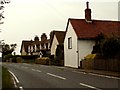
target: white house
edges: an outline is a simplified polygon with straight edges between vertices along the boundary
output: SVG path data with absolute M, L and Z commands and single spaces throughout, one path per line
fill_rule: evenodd
M 87 3 L 87 8 L 85 10 L 85 19 L 68 19 L 68 21 L 66 29 L 66 33 L 64 43 L 64 66 L 72 67 L 76 68 L 80 67 L 80 62 L 86 55 L 91 54 L 91 53 L 93 49 L 94 44 L 95 46 L 95 41 L 96 37 L 102 33 L 104 36 L 109 37 L 114 34 L 115 36 L 120 35 L 120 32 L 118 28 L 120 28 L 120 22 L 116 21 L 112 21 L 98 20 L 91 20 L 91 9 L 89 9 L 89 5 L 87 1 L 86 5 Z
M 57 45 L 58 45 L 62 44 L 63 46 L 65 35 L 65 31 L 52 31 L 50 36 L 51 36 L 50 48 L 51 54 L 51 55 L 55 55 L 57 47 Z

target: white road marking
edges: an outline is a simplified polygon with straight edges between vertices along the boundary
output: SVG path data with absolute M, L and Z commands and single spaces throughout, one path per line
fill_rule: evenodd
M 40 72 L 41 72 L 43 71 L 37 70 L 35 71 Z
M 21 89 L 19 90 L 24 90 L 22 86 L 18 87 Z
M 33 71 L 42 72 L 42 71 L 34 69 L 32 69 Z
M 15 88 L 17 88 L 17 85 L 15 80 L 12 76 L 13 83 Z
M 22 63 L 22 64 L 30 66 L 30 64 L 24 63 Z
M 88 74 L 87 73 L 83 72 L 72 71 L 72 72 L 84 74 Z
M 101 75 L 99 74 L 90 73 L 88 74 L 93 75 L 103 77 L 115 79 L 120 79 L 120 78 L 112 76 Z
M 15 75 L 9 70 L 8 70 L 12 75 L 15 79 L 18 84 L 19 82 L 19 81 Z
M 16 66 L 18 65 L 13 65 Z
M 89 73 L 76 71 L 71 71 L 76 73 L 87 74 L 96 76 L 103 77 L 113 79 L 120 79 L 119 77 L 110 76 L 97 74 L 93 73 Z
M 29 67 L 21 66 L 21 68 L 23 68 L 27 69 Z
M 48 75 L 59 78 L 60 79 L 66 80 L 66 78 L 56 75 L 49 73 L 47 73 Z
M 97 90 L 102 90 L 100 89 L 95 87 L 87 84 L 81 83 L 80 84 L 80 85 L 90 88 Z
M 31 70 L 36 71 L 35 69 L 31 69 Z

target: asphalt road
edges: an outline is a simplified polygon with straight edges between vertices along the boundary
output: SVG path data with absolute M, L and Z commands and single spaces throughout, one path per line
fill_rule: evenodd
M 120 79 L 109 78 L 105 77 L 96 76 L 91 74 L 88 74 L 80 72 L 74 71 L 74 68 L 72 71 L 72 69 L 70 70 L 64 67 L 51 66 L 39 65 L 34 64 L 18 63 L 3 63 L 2 65 L 6 67 L 18 78 L 19 82 L 19 86 L 23 87 L 23 89 L 30 88 L 77 88 L 81 89 L 85 88 L 89 90 L 89 89 L 94 90 L 104 90 L 108 89 L 119 90 L 120 88 Z

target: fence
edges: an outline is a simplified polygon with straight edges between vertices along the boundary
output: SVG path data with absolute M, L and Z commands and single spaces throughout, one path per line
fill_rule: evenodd
M 120 60 L 116 59 L 94 59 L 92 60 L 83 60 L 82 63 L 82 68 L 85 69 L 92 69 L 101 70 L 114 71 L 120 71 Z

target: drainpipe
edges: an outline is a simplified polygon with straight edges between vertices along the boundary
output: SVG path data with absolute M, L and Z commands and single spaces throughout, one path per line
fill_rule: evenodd
M 80 68 L 79 63 L 80 63 L 79 60 L 79 53 L 78 42 L 78 38 L 77 40 L 77 50 L 76 52 L 78 55 L 77 54 L 78 58 L 78 70 Z

